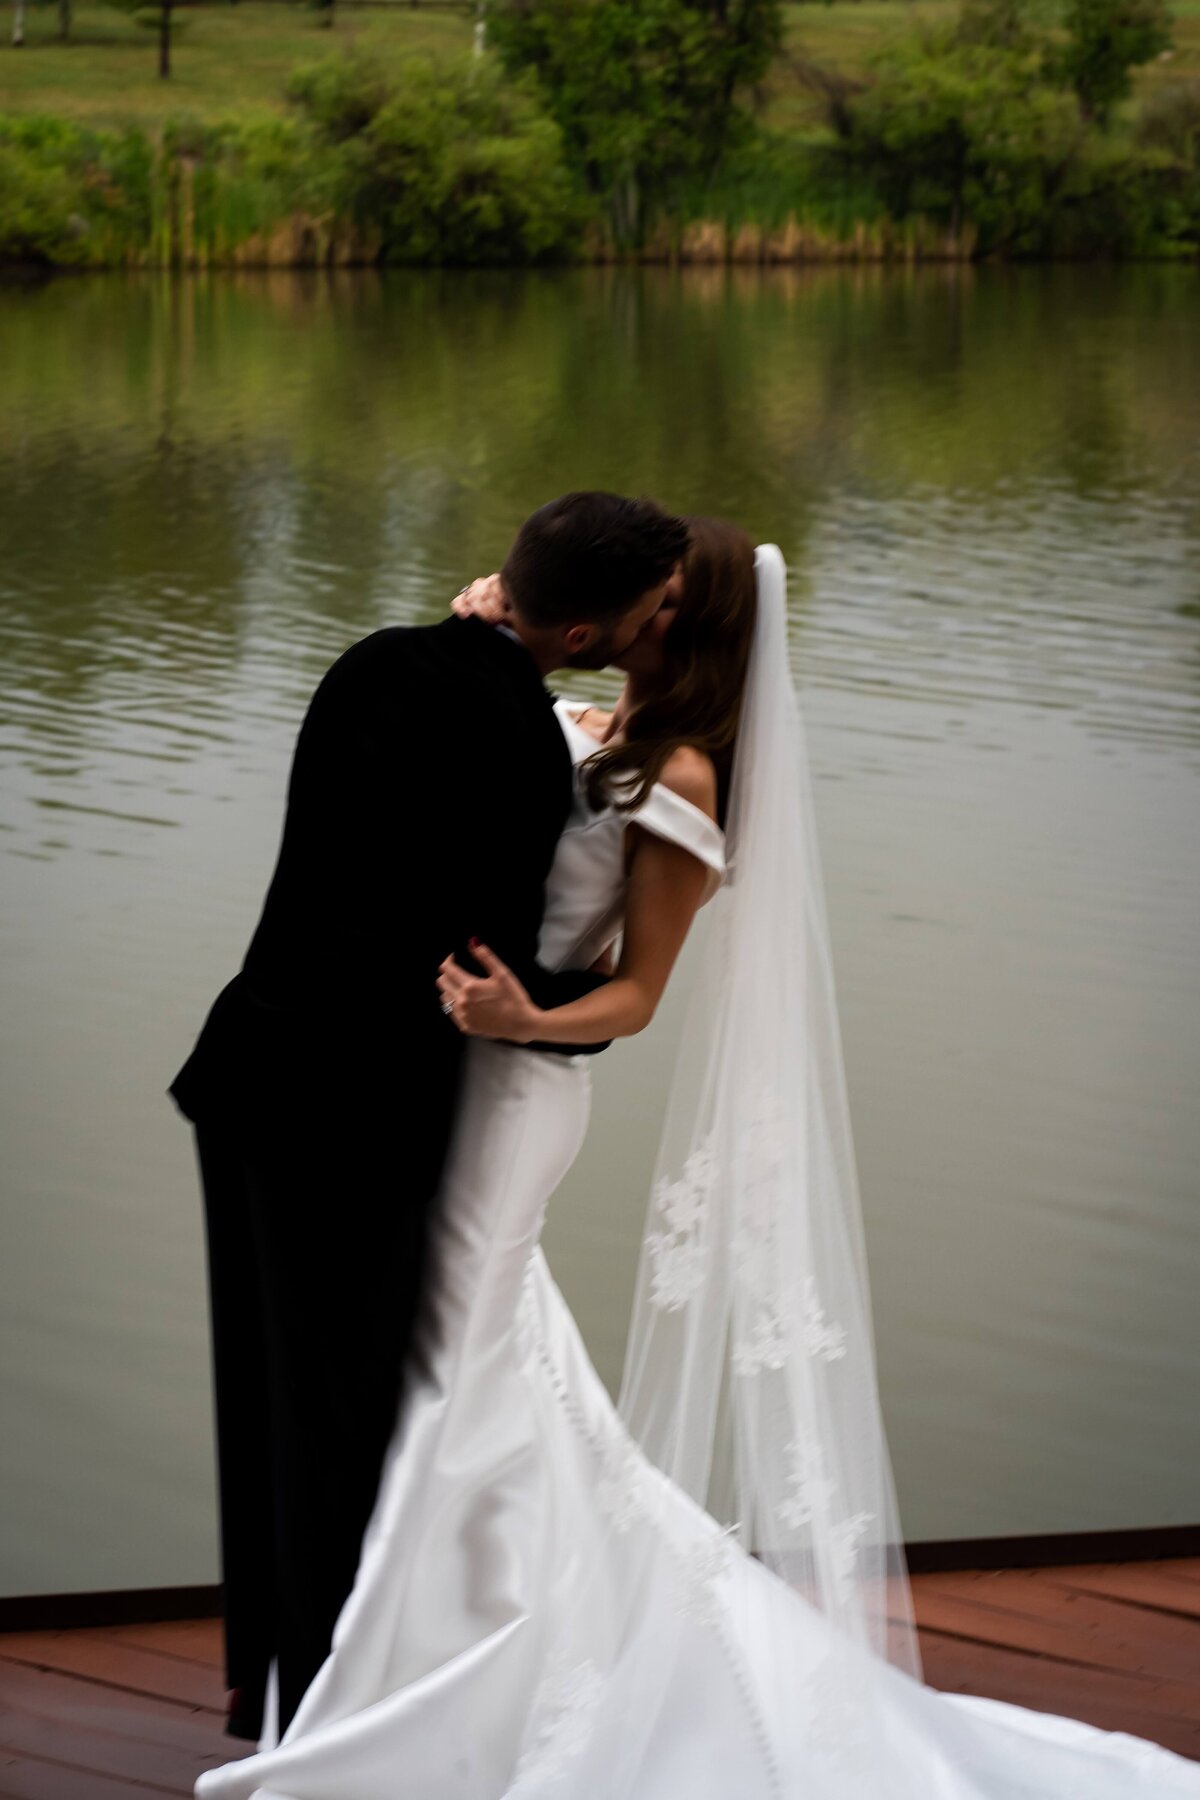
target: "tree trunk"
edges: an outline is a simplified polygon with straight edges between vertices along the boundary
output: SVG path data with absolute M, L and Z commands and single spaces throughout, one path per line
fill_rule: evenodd
M 25 0 L 14 0 L 14 12 L 11 42 L 13 47 L 21 47 L 24 43 Z
M 66 41 L 69 37 L 71 22 L 71 0 L 59 0 L 58 11 L 58 38 L 62 41 Z
M 168 78 L 170 74 L 171 10 L 171 0 L 161 0 L 159 47 L 159 74 L 161 78 Z

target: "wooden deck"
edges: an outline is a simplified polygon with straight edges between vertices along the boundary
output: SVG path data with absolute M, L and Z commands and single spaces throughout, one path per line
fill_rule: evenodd
M 933 1687 L 996 1697 L 1147 1737 L 1200 1761 L 1200 1557 L 1157 1561 L 914 1576 L 926 1677 Z M 196 1775 L 209 1766 L 252 1751 L 252 1745 L 225 1736 L 220 1621 L 207 1620 L 0 1634 L 0 1800 L 108 1800 L 145 1795 L 191 1796 Z

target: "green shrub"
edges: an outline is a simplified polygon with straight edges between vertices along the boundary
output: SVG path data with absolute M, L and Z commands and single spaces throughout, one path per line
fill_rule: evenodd
M 6 262 L 34 262 L 87 263 L 86 239 L 89 230 L 80 183 L 65 166 L 41 159 L 0 129 L 0 252 Z
M 981 252 L 1033 257 L 1174 253 L 1197 240 L 1183 172 L 1171 152 L 1124 133 L 1108 133 L 1084 113 L 1035 33 L 1018 31 L 1005 41 L 989 41 L 975 17 L 970 28 L 933 27 L 888 47 L 873 59 L 873 83 L 850 102 L 841 148 L 844 160 L 878 191 L 893 219 L 922 215 L 951 230 L 972 226 Z M 1186 108 L 1181 109 L 1175 135 L 1187 137 Z
M 1038 85 L 1038 51 L 1001 48 L 959 39 L 951 26 L 901 41 L 875 60 L 875 81 L 850 104 L 850 123 L 845 142 L 846 159 L 871 181 L 896 219 L 919 213 L 955 231 L 968 221 L 978 229 L 985 248 L 1035 249 L 1053 210 L 1057 177 L 1073 156 L 1081 130 L 1076 106 L 1069 93 Z
M 506 82 L 491 60 L 411 56 L 384 67 L 357 55 L 338 55 L 296 72 L 288 89 L 312 132 L 315 182 L 332 212 L 379 236 L 383 261 L 431 264 L 497 264 L 533 262 L 564 254 L 579 233 L 580 203 L 562 157 L 560 133 L 525 82 Z
M 11 262 L 34 261 L 69 266 L 105 266 L 135 259 L 148 233 L 152 150 L 141 132 L 97 134 L 57 119 L 35 116 L 21 119 L 0 119 L 0 259 Z
M 1178 251 L 1194 253 L 1200 244 L 1200 82 L 1178 81 L 1165 85 L 1143 104 L 1136 122 L 1134 138 L 1141 149 L 1156 161 L 1155 184 L 1162 215 L 1162 234 L 1165 244 Z

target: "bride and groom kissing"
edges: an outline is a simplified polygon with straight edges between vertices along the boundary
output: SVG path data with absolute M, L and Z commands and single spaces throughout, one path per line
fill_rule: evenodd
M 537 960 L 547 876 L 572 804 L 573 758 L 542 678 L 560 667 L 599 668 L 618 661 L 644 636 L 643 658 L 675 608 L 667 593 L 689 543 L 686 524 L 652 504 L 601 493 L 572 493 L 539 509 L 521 528 L 502 572 L 512 617 L 498 628 L 460 616 L 429 627 L 383 627 L 348 648 L 319 682 L 296 741 L 277 865 L 240 973 L 223 989 L 170 1093 L 195 1128 L 206 1213 L 231 1735 L 258 1738 L 269 1660 L 278 1657 L 282 1727 L 328 1651 L 333 1623 L 350 1587 L 411 1350 L 431 1215 L 446 1157 L 461 1077 L 467 1001 L 457 1022 L 443 1011 L 435 981 L 449 949 L 471 970 L 473 937 L 502 959 L 540 1009 L 561 1009 L 607 985 L 607 977 L 575 965 L 553 969 Z M 585 1043 L 557 1038 L 556 1054 L 600 1050 L 617 1032 L 606 1025 Z M 657 736 L 640 755 L 662 766 Z
M 204 1771 L 194 1790 L 204 1800 L 494 1800 L 510 1795 L 629 1800 L 1067 1795 L 1085 1770 L 1090 1800 L 1200 1791 L 1200 1772 L 1140 1741 L 922 1686 L 875 1375 L 850 1134 L 804 741 L 789 671 L 782 558 L 723 520 L 675 518 L 648 500 L 577 491 L 541 507 L 521 526 L 498 579 L 465 589 L 441 624 L 379 629 L 347 648 L 318 683 L 296 740 L 277 864 L 241 970 L 221 992 L 169 1093 L 194 1127 L 207 1230 L 229 1722 L 257 1752 Z M 588 1127 L 591 1054 L 649 1023 L 696 915 L 714 901 L 664 1129 L 617 1406 L 598 1379 L 538 1242 L 547 1205 Z M 613 712 L 553 699 L 543 678 L 561 668 L 611 666 L 627 677 Z M 725 1465 L 729 1466 L 725 1527 L 706 1507 Z

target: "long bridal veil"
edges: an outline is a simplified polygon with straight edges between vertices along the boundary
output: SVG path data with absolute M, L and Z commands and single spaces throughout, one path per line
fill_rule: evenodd
M 858 1645 L 920 1678 L 921 1669 L 890 1462 L 879 1406 L 866 1258 L 805 734 L 788 663 L 785 565 L 775 545 L 756 551 L 757 612 L 726 821 L 730 877 L 711 905 L 707 939 L 687 1015 L 661 1142 L 638 1274 L 619 1409 L 647 1456 Z

